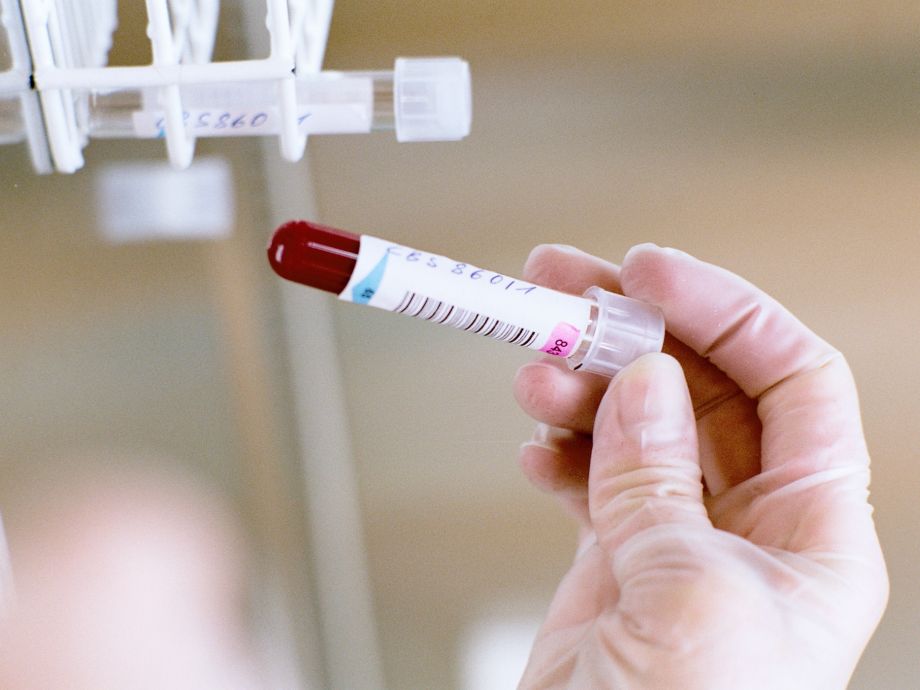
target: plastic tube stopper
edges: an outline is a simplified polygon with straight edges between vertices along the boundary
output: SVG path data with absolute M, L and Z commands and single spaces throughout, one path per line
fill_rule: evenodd
M 660 351 L 664 341 L 665 327 L 662 311 L 652 305 L 598 288 L 593 286 L 583 294 L 594 302 L 597 312 L 578 352 L 568 359 L 569 366 L 575 370 L 586 371 L 611 377 L 634 360 L 647 353 Z
M 416 141 L 442 141 L 462 139 L 469 134 L 471 126 L 471 87 L 469 64 L 460 58 L 447 57 L 443 58 L 397 58 L 394 69 L 394 110 L 397 140 L 401 142 Z

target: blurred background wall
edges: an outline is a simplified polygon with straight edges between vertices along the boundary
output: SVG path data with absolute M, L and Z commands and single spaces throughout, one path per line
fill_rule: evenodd
M 474 95 L 474 133 L 463 143 L 399 145 L 390 134 L 311 139 L 308 160 L 318 219 L 515 275 L 534 243 L 564 242 L 616 261 L 637 241 L 675 246 L 732 269 L 766 289 L 847 355 L 859 382 L 873 462 L 873 501 L 892 576 L 892 603 L 853 680 L 853 689 L 906 688 L 916 685 L 920 608 L 915 453 L 920 371 L 915 354 L 920 318 L 920 231 L 920 5 L 895 1 L 588 3 L 391 0 L 337 3 L 325 62 L 328 69 L 386 69 L 398 55 L 457 54 L 471 61 Z M 0 149 L 0 248 L 0 456 L 8 478 L 0 493 L 16 493 L 18 479 L 38 466 L 53 467 L 72 448 L 154 449 L 224 490 L 253 535 L 254 551 L 276 553 L 296 646 L 317 687 L 323 687 L 322 626 L 316 626 L 308 510 L 289 377 L 285 348 L 277 282 L 269 273 L 262 250 L 275 218 L 261 161 L 285 169 L 274 148 L 232 140 L 203 142 L 201 153 L 229 160 L 234 176 L 236 222 L 229 240 L 112 246 L 99 237 L 93 200 L 97 171 L 111 161 L 164 158 L 158 143 L 94 142 L 84 171 L 72 176 L 35 177 L 21 148 Z M 466 688 L 485 663 L 483 641 L 507 651 L 507 662 L 538 620 L 573 554 L 574 527 L 549 499 L 527 485 L 516 468 L 516 449 L 532 429 L 511 398 L 509 381 L 527 354 L 448 331 L 335 303 L 330 306 L 361 512 L 361 530 L 386 688 Z M 217 56 L 239 56 L 252 3 L 226 1 Z M 136 3 L 122 3 L 118 60 L 144 62 L 131 37 L 142 35 Z

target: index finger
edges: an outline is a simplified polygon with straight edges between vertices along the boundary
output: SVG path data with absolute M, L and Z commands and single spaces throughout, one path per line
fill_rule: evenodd
M 861 430 L 855 387 L 849 369 L 839 352 L 817 336 L 774 299 L 746 281 L 724 269 L 708 264 L 680 251 L 646 244 L 632 248 L 625 257 L 620 276 L 625 295 L 650 302 L 662 309 L 670 331 L 734 380 L 749 397 L 758 400 L 758 413 L 764 425 L 762 467 L 798 457 L 826 465 L 828 448 L 850 452 L 837 453 L 833 460 L 867 462 Z

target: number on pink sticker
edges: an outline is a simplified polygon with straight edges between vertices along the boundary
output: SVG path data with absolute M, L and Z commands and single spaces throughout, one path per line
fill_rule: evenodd
M 573 325 L 568 323 L 559 323 L 555 327 L 544 345 L 539 351 L 555 356 L 568 357 L 571 353 L 579 339 L 580 334 L 580 330 Z

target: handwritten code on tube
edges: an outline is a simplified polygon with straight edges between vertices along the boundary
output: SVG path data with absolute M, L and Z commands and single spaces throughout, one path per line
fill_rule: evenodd
M 402 300 L 393 311 L 399 313 L 449 326 L 524 347 L 530 347 L 538 336 L 537 332 L 468 310 L 459 308 L 411 291 L 406 293 Z

